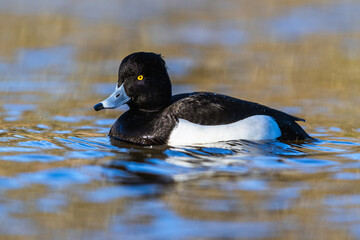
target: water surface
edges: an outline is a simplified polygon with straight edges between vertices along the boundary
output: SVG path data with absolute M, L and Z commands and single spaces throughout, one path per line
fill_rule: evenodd
M 360 91 L 359 4 L 355 1 L 290 1 L 274 0 L 265 2 L 233 1 L 210 2 L 206 1 L 153 1 L 151 5 L 146 1 L 76 1 L 59 0 L 50 2 L 32 1 L 0 2 L 0 239 L 360 239 L 360 126 L 358 122 L 360 115 Z M 114 88 L 119 61 L 129 53 L 141 50 L 161 52 L 167 62 L 175 93 L 206 90 L 258 102 L 306 119 L 302 125 L 317 141 L 293 142 L 268 141 L 256 142 L 240 140 L 193 146 L 166 146 L 142 147 L 110 141 L 107 134 L 111 125 L 127 108 L 95 112 L 92 106 L 110 94 Z

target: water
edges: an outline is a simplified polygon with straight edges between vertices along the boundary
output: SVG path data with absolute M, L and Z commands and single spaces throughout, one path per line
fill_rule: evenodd
M 218 3 L 205 1 L 156 1 L 152 3 L 128 1 L 75 1 L 60 0 L 51 2 L 33 1 L 0 2 L 0 123 L 0 239 L 321 239 L 360 239 L 360 132 L 359 117 L 360 67 L 358 2 L 350 1 L 298 1 L 286 2 L 278 0 L 251 3 L 247 1 L 222 1 Z M 207 90 L 262 103 L 306 119 L 302 125 L 317 141 L 295 142 L 266 141 L 254 142 L 241 140 L 193 146 L 165 146 L 143 147 L 110 141 L 107 134 L 111 125 L 126 108 L 94 112 L 93 105 L 113 92 L 119 61 L 128 54 L 140 50 L 154 51 L 164 54 L 172 80 L 174 93 Z

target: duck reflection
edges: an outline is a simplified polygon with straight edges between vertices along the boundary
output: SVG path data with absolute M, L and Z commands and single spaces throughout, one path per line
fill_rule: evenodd
M 179 224 L 184 224 L 191 229 L 191 222 L 199 223 L 200 221 L 215 222 L 222 226 L 219 231 L 237 226 L 241 229 L 244 227 L 243 235 L 247 237 L 263 236 L 272 235 L 271 227 L 267 223 L 272 221 L 275 213 L 279 218 L 279 222 L 286 218 L 287 211 L 295 206 L 297 200 L 306 186 L 297 184 L 297 181 L 284 182 L 274 177 L 259 170 L 256 161 L 279 168 L 285 163 L 281 161 L 283 155 L 304 155 L 301 149 L 301 143 L 296 147 L 290 143 L 285 143 L 277 141 L 261 142 L 239 141 L 222 142 L 192 146 L 168 146 L 146 147 L 136 146 L 113 140 L 112 144 L 122 149 L 129 149 L 125 154 L 119 154 L 107 167 L 126 174 L 131 177 L 119 179 L 122 184 L 140 184 L 145 186 L 156 185 L 166 185 L 156 195 L 156 201 L 161 202 L 160 208 L 151 209 L 144 207 L 142 199 L 136 199 L 142 204 L 135 204 L 131 206 L 131 211 L 138 213 L 133 219 L 153 219 L 160 212 L 166 217 L 169 227 L 174 227 Z M 154 220 L 138 226 L 137 230 L 141 232 L 142 227 L 157 227 L 158 221 Z M 144 194 L 142 198 L 149 198 L 149 195 Z M 262 212 L 261 217 L 256 213 Z
M 259 159 L 259 162 L 264 161 L 264 164 L 270 164 L 274 165 L 283 164 L 280 154 L 285 155 L 304 154 L 299 150 L 286 143 L 271 141 L 254 142 L 241 140 L 221 142 L 209 144 L 203 144 L 188 146 L 157 146 L 149 147 L 137 146 L 113 139 L 111 139 L 111 144 L 124 150 L 125 152 L 114 150 L 115 158 L 105 167 L 119 171 L 123 174 L 117 179 L 120 183 L 129 184 L 160 183 L 170 183 L 184 181 L 199 178 L 202 176 L 233 175 L 240 176 L 244 174 L 248 174 L 252 167 L 251 165 Z

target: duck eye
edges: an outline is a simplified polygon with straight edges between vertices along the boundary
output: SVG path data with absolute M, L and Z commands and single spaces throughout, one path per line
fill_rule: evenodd
M 143 80 L 143 75 L 140 75 L 136 78 L 140 81 Z

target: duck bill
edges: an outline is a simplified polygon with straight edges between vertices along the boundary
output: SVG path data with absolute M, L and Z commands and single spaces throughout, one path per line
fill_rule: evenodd
M 114 92 L 106 99 L 99 103 L 94 106 L 94 109 L 97 111 L 104 109 L 113 109 L 118 107 L 122 105 L 127 103 L 130 99 L 127 95 L 124 88 L 124 84 L 123 83 L 120 87 L 116 86 L 116 88 Z

